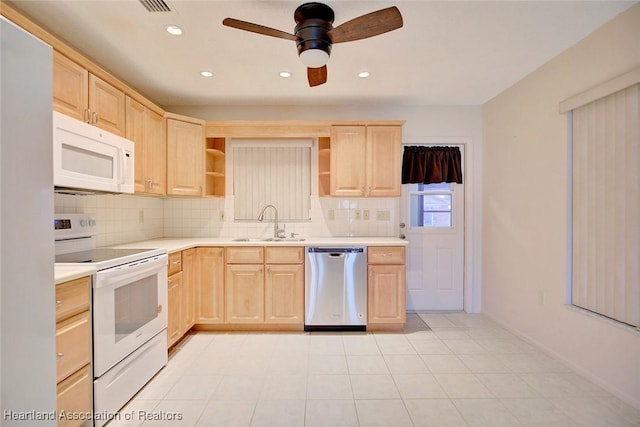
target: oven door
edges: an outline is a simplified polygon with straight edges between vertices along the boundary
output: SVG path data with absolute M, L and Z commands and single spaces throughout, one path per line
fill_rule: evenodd
M 99 377 L 116 364 L 167 327 L 167 255 L 163 254 L 109 269 L 97 271 L 93 292 L 94 362 L 94 376 Z

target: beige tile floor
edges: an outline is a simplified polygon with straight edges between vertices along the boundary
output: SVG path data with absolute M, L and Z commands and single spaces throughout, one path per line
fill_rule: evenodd
M 509 426 L 640 426 L 640 411 L 629 406 L 570 369 L 481 315 L 453 314 L 418 314 L 432 329 L 411 326 L 403 333 L 194 333 L 185 338 L 172 353 L 168 364 L 120 413 L 120 419 L 109 423 L 110 427 L 133 426 L 308 426 L 486 426 L 490 427 Z

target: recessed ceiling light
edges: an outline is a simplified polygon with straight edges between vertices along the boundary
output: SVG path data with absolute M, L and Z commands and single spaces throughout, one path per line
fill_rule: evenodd
M 179 36 L 183 34 L 183 30 L 179 27 L 174 25 L 170 25 L 166 27 L 166 31 L 170 34 L 175 36 Z
M 370 72 L 366 71 L 362 71 L 357 74 L 357 76 L 360 78 L 366 78 L 370 76 Z
M 212 77 L 214 75 L 213 72 L 209 71 L 202 71 L 200 72 L 201 76 L 206 77 Z
M 280 71 L 279 74 L 279 76 L 283 78 L 288 78 L 292 76 L 291 72 L 287 71 Z

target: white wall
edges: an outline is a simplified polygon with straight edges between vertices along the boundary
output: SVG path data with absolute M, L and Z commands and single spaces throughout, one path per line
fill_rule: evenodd
M 501 323 L 534 342 L 568 363 L 577 370 L 633 405 L 640 407 L 640 335 L 612 323 L 565 306 L 566 283 L 569 265 L 567 232 L 568 172 L 567 119 L 557 111 L 561 101 L 640 65 L 640 5 L 635 5 L 483 106 L 483 194 L 482 255 L 483 311 Z

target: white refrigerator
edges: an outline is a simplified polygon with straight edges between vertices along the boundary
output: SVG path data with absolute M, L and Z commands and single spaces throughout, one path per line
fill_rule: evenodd
M 57 426 L 56 420 L 49 417 L 56 409 L 55 305 L 54 265 L 52 143 L 52 51 L 50 47 L 0 16 L 1 37 L 0 86 L 0 304 L 0 382 L 1 386 L 0 421 L 1 426 Z

